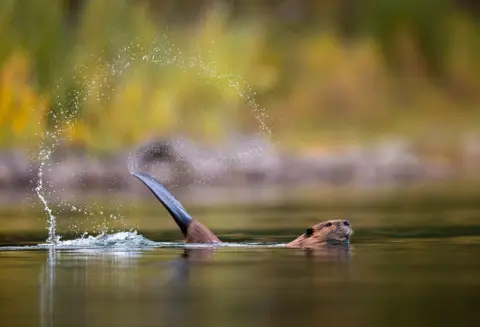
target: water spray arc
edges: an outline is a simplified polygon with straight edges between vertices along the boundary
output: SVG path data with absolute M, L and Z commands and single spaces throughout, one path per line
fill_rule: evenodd
M 263 108 L 259 106 L 250 87 L 244 83 L 241 77 L 230 74 L 222 74 L 217 71 L 215 62 L 207 62 L 200 55 L 190 56 L 183 54 L 181 50 L 168 41 L 168 36 L 162 40 L 153 42 L 150 46 L 142 46 L 138 44 L 131 44 L 121 49 L 116 57 L 110 62 L 103 62 L 98 68 L 102 76 L 88 76 L 80 82 L 84 86 L 69 98 L 73 103 L 62 105 L 60 99 L 57 104 L 60 112 L 57 116 L 53 113 L 54 130 L 41 135 L 42 141 L 38 154 L 40 162 L 37 178 L 35 192 L 41 203 L 48 219 L 48 234 L 47 243 L 54 246 L 59 244 L 60 240 L 57 229 L 57 215 L 49 204 L 51 195 L 46 189 L 48 183 L 45 179 L 46 169 L 51 169 L 52 155 L 55 151 L 66 130 L 59 127 L 65 125 L 67 129 L 75 125 L 74 118 L 79 111 L 82 102 L 89 98 L 99 101 L 109 101 L 109 95 L 102 92 L 112 86 L 107 84 L 110 78 L 118 78 L 134 67 L 133 62 L 139 62 L 143 65 L 171 66 L 181 70 L 192 70 L 206 81 L 220 87 L 229 87 L 240 97 L 244 100 L 246 105 L 252 113 L 258 123 L 260 133 L 269 136 L 271 132 L 265 121 L 268 118 Z M 254 142 L 247 151 L 225 155 L 220 155 L 219 160 L 226 162 L 240 161 L 253 154 L 261 154 L 263 150 L 262 144 Z M 90 67 L 79 65 L 75 69 L 80 75 Z M 63 205 L 76 211 L 85 212 L 88 210 L 79 210 L 72 205 L 65 203 Z

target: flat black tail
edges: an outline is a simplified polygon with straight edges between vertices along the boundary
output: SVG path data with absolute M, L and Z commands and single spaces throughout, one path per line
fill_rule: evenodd
M 140 172 L 133 172 L 132 174 L 145 184 L 168 211 L 171 215 L 185 236 L 187 235 L 187 231 L 188 227 L 192 221 L 192 217 L 188 214 L 186 210 L 178 200 L 154 177 L 146 173 Z

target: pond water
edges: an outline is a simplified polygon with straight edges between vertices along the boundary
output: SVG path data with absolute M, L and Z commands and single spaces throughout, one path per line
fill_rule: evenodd
M 264 211 L 263 218 L 256 218 L 258 224 L 220 229 L 217 234 L 221 239 L 235 242 L 221 247 L 187 247 L 175 241 L 180 235 L 177 230 L 139 233 L 124 232 L 64 242 L 55 248 L 42 244 L 21 244 L 13 239 L 0 246 L 0 326 L 283 326 L 317 325 L 326 326 L 480 326 L 480 319 L 477 311 L 480 306 L 480 259 L 479 212 L 473 205 L 467 213 L 449 207 L 441 212 L 426 209 L 420 213 L 398 212 L 393 220 L 386 211 L 378 213 L 383 219 L 361 219 L 364 213 L 350 217 L 354 231 L 351 247 L 327 247 L 314 251 L 284 248 L 280 245 L 298 235 L 314 222 L 309 214 L 286 225 L 285 210 Z M 270 228 L 257 228 L 268 224 Z
M 480 238 L 469 239 L 387 240 L 354 244 L 349 248 L 332 247 L 314 251 L 289 249 L 273 246 L 240 244 L 212 249 L 192 248 L 183 249 L 180 244 L 137 245 L 125 244 L 80 248 L 74 246 L 61 249 L 6 247 L 0 253 L 0 318 L 3 326 L 294 326 L 305 324 L 357 326 L 478 326 L 479 319 L 476 311 L 480 306 Z

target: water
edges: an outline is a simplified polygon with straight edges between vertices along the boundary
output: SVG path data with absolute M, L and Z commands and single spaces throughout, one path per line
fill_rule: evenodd
M 440 202 L 380 207 L 363 203 L 348 215 L 354 230 L 351 248 L 328 247 L 315 251 L 284 248 L 283 244 L 298 235 L 307 227 L 328 217 L 342 216 L 332 203 L 329 210 L 315 205 L 281 203 L 275 208 L 260 204 L 254 209 L 222 208 L 201 211 L 192 207 L 193 215 L 213 229 L 220 238 L 229 243 L 216 246 L 187 246 L 177 241 L 182 235 L 158 203 L 151 203 L 157 213 L 155 217 L 129 215 L 129 219 L 139 221 L 140 230 L 85 236 L 69 240 L 67 235 L 54 246 L 34 234 L 26 246 L 14 238 L 20 233 L 10 230 L 10 241 L 3 237 L 0 249 L 0 320 L 3 326 L 296 326 L 300 325 L 389 326 L 478 326 L 479 320 L 476 310 L 480 304 L 480 259 L 480 226 L 478 201 L 458 203 L 444 200 Z M 38 216 L 24 218 L 14 217 L 20 227 L 30 222 L 32 227 Z M 343 203 L 341 207 L 352 207 L 351 203 Z M 60 230 L 67 230 L 66 226 L 59 225 Z M 30 242 L 38 238 L 38 245 Z
M 479 321 L 476 311 L 480 304 L 480 281 L 477 276 L 480 269 L 480 238 L 384 239 L 380 241 L 363 240 L 353 244 L 350 248 L 334 247 L 313 251 L 237 243 L 235 247 L 185 248 L 179 243 L 160 243 L 149 241 L 138 235 L 131 235 L 130 243 L 125 242 L 126 235 L 116 235 L 118 242 L 108 244 L 92 243 L 86 248 L 79 244 L 61 249 L 38 246 L 31 248 L 4 248 L 0 253 L 0 295 L 0 320 L 3 326 L 295 326 L 303 325 L 382 326 L 477 326 Z

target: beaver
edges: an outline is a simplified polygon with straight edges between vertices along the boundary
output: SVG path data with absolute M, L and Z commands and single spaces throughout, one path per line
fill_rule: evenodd
M 181 230 L 185 238 L 185 243 L 221 243 L 220 239 L 209 229 L 196 220 L 191 217 L 181 203 L 154 177 L 144 172 L 132 172 L 133 175 L 146 185 L 155 196 L 165 207 Z M 301 235 L 294 240 L 286 244 L 286 247 L 297 248 L 315 248 L 327 244 L 335 244 L 349 245 L 351 236 L 353 232 L 352 227 L 349 221 L 339 219 L 337 220 L 329 220 L 315 225 L 308 229 Z

